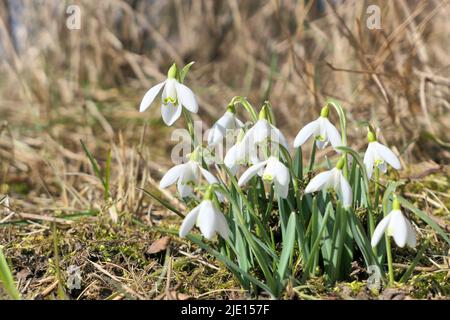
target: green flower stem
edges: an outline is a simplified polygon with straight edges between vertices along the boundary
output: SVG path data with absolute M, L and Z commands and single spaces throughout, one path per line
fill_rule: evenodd
M 236 96 L 234 97 L 233 97 L 230 103 L 234 105 L 241 104 L 244 109 L 249 113 L 252 119 L 252 121 L 256 123 L 258 119 L 258 118 L 257 114 L 255 110 L 247 100 L 246 98 L 240 96 Z
M 374 209 L 378 210 L 379 205 L 380 185 L 379 181 L 380 177 L 380 173 L 377 165 L 375 168 L 375 190 Z M 370 236 L 372 236 L 375 228 L 375 221 L 372 210 L 370 211 L 369 212 L 369 230 Z
M 313 169 L 315 160 L 316 149 L 317 147 L 315 142 L 314 141 L 313 145 L 309 167 L 309 171 L 310 173 Z
M 190 133 L 192 147 L 195 148 L 198 144 L 198 142 L 196 138 L 194 129 L 192 117 L 191 117 L 190 113 L 183 108 L 182 111 L 185 121 L 188 127 L 189 135 Z
M 385 235 L 386 247 L 387 259 L 388 265 L 389 281 L 389 285 L 393 285 L 394 281 L 394 275 L 393 266 L 392 253 L 390 239 L 388 235 L 386 233 Z

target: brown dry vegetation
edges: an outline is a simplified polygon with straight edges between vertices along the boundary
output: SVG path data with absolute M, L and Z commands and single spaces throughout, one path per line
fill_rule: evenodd
M 301 126 L 315 118 L 327 96 L 341 101 L 351 124 L 349 139 L 354 148 L 361 151 L 365 149 L 365 131 L 357 126 L 358 121 L 369 120 L 382 130 L 381 140 L 398 150 L 405 168 L 399 176 L 409 182 L 404 188 L 405 195 L 449 231 L 450 185 L 449 171 L 450 89 L 450 40 L 450 1 L 335 1 L 324 12 L 318 9 L 318 1 L 207 1 L 125 1 L 121 0 L 75 1 L 82 9 L 82 30 L 67 30 L 65 10 L 69 2 L 48 0 L 41 3 L 27 1 L 23 14 L 27 32 L 21 33 L 16 41 L 12 35 L 9 1 L 0 3 L 0 195 L 0 242 L 12 266 L 21 293 L 27 298 L 55 298 L 59 279 L 64 288 L 69 266 L 79 266 L 82 271 L 82 289 L 73 291 L 65 289 L 67 297 L 84 299 L 123 298 L 228 298 L 245 297 L 238 285 L 220 264 L 188 243 L 173 238 L 167 250 L 149 254 L 150 245 L 162 236 L 153 226 L 177 227 L 179 220 L 154 203 L 139 188 L 156 189 L 158 179 L 171 164 L 167 161 L 171 146 L 169 129 L 162 124 L 157 106 L 142 115 L 137 112 L 140 99 L 148 88 L 165 77 L 165 72 L 173 61 L 181 65 L 196 60 L 186 80 L 198 97 L 201 108 L 198 117 L 211 124 L 222 113 L 228 101 L 235 95 L 247 96 L 256 107 L 269 98 L 274 108 L 281 128 L 291 140 Z M 412 282 L 400 289 L 413 297 L 448 297 L 450 293 L 448 248 L 429 229 L 422 231 L 432 240 Z M 304 292 L 288 291 L 287 297 L 363 297 L 358 270 L 357 265 L 350 282 L 334 289 L 324 288 L 319 279 L 308 286 Z M 103 168 L 111 149 L 111 198 L 105 200 L 101 183 L 96 177 L 80 143 L 81 138 Z M 382 12 L 381 30 L 368 30 L 366 8 L 371 3 L 379 4 Z M 174 206 L 185 209 L 170 190 L 162 193 Z M 399 250 L 396 257 L 413 257 L 415 253 Z M 110 221 L 117 213 L 118 223 Z M 54 243 L 60 253 L 55 257 Z M 400 272 L 405 265 L 401 263 L 397 267 Z M 181 119 L 175 126 L 182 127 Z

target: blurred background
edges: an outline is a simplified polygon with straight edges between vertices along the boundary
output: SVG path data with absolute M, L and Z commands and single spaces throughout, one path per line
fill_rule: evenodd
M 450 31 L 450 1 L 432 0 L 365 1 L 217 0 L 175 0 L 171 1 L 139 0 L 64 1 L 56 0 L 5 0 L 0 3 L 0 88 L 1 134 L 0 145 L 2 193 L 12 188 L 66 204 L 83 201 L 93 190 L 84 183 L 96 180 L 82 174 L 91 170 L 80 144 L 81 138 L 103 165 L 109 148 L 113 150 L 114 174 L 118 195 L 125 195 L 132 186 L 152 176 L 151 172 L 162 172 L 169 167 L 170 131 L 162 124 L 158 105 L 143 114 L 137 112 L 141 98 L 149 87 L 164 79 L 169 66 L 175 61 L 179 66 L 195 60 L 186 81 L 196 94 L 200 104 L 199 117 L 210 125 L 223 113 L 228 101 L 235 95 L 246 96 L 257 109 L 266 98 L 272 103 L 281 129 L 291 141 L 302 126 L 317 117 L 326 98 L 331 97 L 341 101 L 349 119 L 349 140 L 353 148 L 363 152 L 366 146 L 365 129 L 357 126 L 359 121 L 369 121 L 381 129 L 379 139 L 400 153 L 403 163 L 428 163 L 433 171 L 449 163 Z M 181 118 L 175 126 L 183 126 Z M 405 175 L 419 174 L 413 170 Z

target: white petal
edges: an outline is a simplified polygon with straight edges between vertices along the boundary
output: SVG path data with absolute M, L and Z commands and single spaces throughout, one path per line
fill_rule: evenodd
M 415 248 L 416 246 L 416 234 L 414 229 L 410 222 L 411 221 L 406 220 L 407 224 L 407 238 L 406 242 L 411 248 Z
M 308 139 L 313 135 L 314 135 L 316 131 L 318 128 L 319 124 L 318 120 L 316 120 L 309 123 L 300 130 L 296 137 L 294 141 L 294 147 L 297 148 L 305 143 L 307 139 Z
M 322 189 L 329 183 L 333 181 L 334 172 L 331 170 L 320 173 L 312 179 L 311 180 L 305 189 L 305 193 L 311 193 Z
M 287 140 L 283 134 L 279 129 L 272 125 L 270 125 L 269 128 L 271 132 L 270 133 L 270 137 L 272 142 L 275 142 L 284 146 L 284 148 L 288 149 L 288 145 Z
M 385 231 L 389 224 L 390 220 L 392 216 L 393 215 L 389 214 L 381 220 L 375 229 L 373 235 L 372 234 L 371 246 L 375 248 L 381 239 Z
M 160 182 L 160 188 L 166 188 L 171 185 L 175 183 L 180 177 L 182 173 L 186 168 L 186 164 L 180 164 L 175 166 L 168 170 L 164 176 L 162 178 Z
M 215 236 L 216 232 L 216 214 L 214 208 L 214 204 L 209 200 L 204 200 L 201 204 L 199 215 L 197 220 L 197 224 L 200 229 L 203 236 L 210 240 Z
M 213 126 L 209 132 L 208 135 L 208 144 L 209 146 L 213 146 L 222 141 L 226 134 L 226 130 L 229 129 L 234 129 L 235 127 L 235 120 L 233 114 L 230 112 L 226 112 Z
M 160 83 L 159 83 L 148 90 L 144 96 L 141 102 L 139 110 L 141 112 L 145 111 L 153 102 L 156 97 L 161 90 L 161 89 L 164 85 L 167 82 L 165 81 Z
M 260 143 L 270 136 L 270 130 L 269 123 L 264 119 L 260 120 L 258 120 L 253 129 L 252 134 L 253 141 L 250 141 L 250 143 Z
M 181 226 L 179 230 L 179 234 L 182 238 L 186 236 L 193 227 L 195 225 L 199 212 L 200 209 L 200 205 L 199 205 L 186 215 Z
M 193 195 L 193 190 L 191 186 L 182 182 L 181 180 L 178 180 L 177 187 L 179 193 L 182 198 L 188 197 Z
M 370 179 L 372 175 L 373 171 L 374 161 L 375 163 L 374 151 L 373 142 L 370 142 L 368 146 L 364 156 L 364 160 L 363 161 L 365 165 L 368 177 Z
M 347 208 L 351 206 L 352 202 L 352 192 L 350 184 L 348 182 L 342 174 L 341 172 L 339 181 L 340 179 L 339 189 L 342 194 L 343 200 L 342 199 L 344 208 Z
M 222 141 L 224 136 L 224 133 L 216 124 L 209 130 L 207 139 L 208 145 L 209 146 L 213 147 Z
M 200 167 L 200 171 L 203 176 L 207 181 L 210 184 L 217 184 L 218 182 L 217 178 L 207 170 L 203 168 Z
M 374 145 L 379 156 L 380 157 L 394 168 L 398 170 L 401 168 L 400 162 L 398 158 L 390 149 L 383 145 L 377 142 L 376 141 Z
M 339 146 L 342 146 L 342 141 L 341 136 L 339 132 L 333 124 L 327 119 L 325 119 L 324 124 L 326 128 L 327 136 L 327 137 L 333 147 L 335 148 Z
M 240 178 L 238 182 L 238 185 L 241 186 L 245 184 L 254 176 L 266 165 L 267 161 L 262 161 L 264 162 L 261 162 L 252 166 L 245 171 Z
M 244 127 L 244 123 L 236 117 L 235 118 L 235 128 L 242 128 Z
M 193 92 L 186 86 L 182 84 L 177 82 L 176 84 L 177 96 L 183 106 L 188 110 L 193 113 L 197 113 L 198 109 L 198 105 L 195 97 Z
M 388 172 L 387 171 L 387 165 L 385 161 L 380 161 L 382 162 L 379 162 L 377 166 L 380 171 L 384 173 Z
M 180 181 L 184 182 L 182 183 L 194 182 L 194 183 L 198 181 L 200 177 L 200 172 L 199 168 L 200 168 L 199 164 L 195 161 L 190 160 L 185 164 L 186 166 L 182 173 L 180 177 Z
M 210 184 L 218 184 L 219 182 L 216 177 L 207 170 L 200 167 L 200 171 L 203 176 L 207 181 Z M 216 191 L 215 193 L 217 196 L 219 201 L 223 202 L 224 198 L 224 197 L 220 192 Z
M 275 187 L 275 191 L 279 197 L 285 199 L 288 197 L 289 187 L 289 183 L 281 185 L 276 179 L 274 185 Z
M 166 104 L 162 104 L 161 108 L 161 112 L 163 120 L 168 126 L 171 126 L 180 116 L 182 112 L 182 108 L 181 105 L 175 106 L 170 103 Z
M 216 228 L 217 232 L 221 235 L 221 237 L 227 240 L 229 237 L 230 232 L 228 224 L 226 219 L 222 212 L 221 212 L 215 207 L 214 207 L 216 218 Z
M 395 210 L 393 211 L 392 212 L 392 217 L 387 230 L 388 234 L 389 235 L 393 237 L 397 246 L 401 247 L 401 248 L 405 246 L 407 238 L 407 231 L 408 231 L 406 218 L 403 215 L 400 210 Z
M 233 167 L 239 160 L 239 158 L 238 158 L 240 153 L 239 146 L 240 148 L 239 144 L 235 144 L 229 149 L 224 158 L 224 163 L 229 169 Z
M 274 157 L 270 157 L 268 160 L 267 165 L 264 171 L 264 174 L 267 174 L 271 176 L 276 180 L 277 180 L 279 184 L 284 185 L 288 185 L 289 183 L 290 176 L 288 168 L 281 162 L 277 159 Z

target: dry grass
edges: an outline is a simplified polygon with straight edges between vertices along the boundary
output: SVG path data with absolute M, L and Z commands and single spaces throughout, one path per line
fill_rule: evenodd
M 170 152 L 170 131 L 161 124 L 158 111 L 141 114 L 137 112 L 139 100 L 149 85 L 163 79 L 166 68 L 174 61 L 181 65 L 192 60 L 197 61 L 186 80 L 200 98 L 200 118 L 210 123 L 222 113 L 227 102 L 235 95 L 247 96 L 256 106 L 269 98 L 279 119 L 278 124 L 291 140 L 302 125 L 316 117 L 325 99 L 331 97 L 341 100 L 351 123 L 368 119 L 383 130 L 382 140 L 397 147 L 405 164 L 420 163 L 401 172 L 401 177 L 413 180 L 408 197 L 414 199 L 448 231 L 450 146 L 448 141 L 450 98 L 449 57 L 450 1 L 346 1 L 321 13 L 317 1 L 135 1 L 107 0 L 98 2 L 77 0 L 82 10 L 82 29 L 69 31 L 65 26 L 67 2 L 47 0 L 42 3 L 26 2 L 23 13 L 26 32 L 14 35 L 11 29 L 11 16 L 7 2 L 0 3 L 0 160 L 0 193 L 6 195 L 0 210 L 0 243 L 11 258 L 21 292 L 28 298 L 52 296 L 57 286 L 54 266 L 51 222 L 57 217 L 62 271 L 72 265 L 83 266 L 83 292 L 70 293 L 70 298 L 174 298 L 173 291 L 200 298 L 234 298 L 243 296 L 229 274 L 208 257 L 201 256 L 188 244 L 174 240 L 167 255 L 146 255 L 145 251 L 159 234 L 146 230 L 154 224 L 178 225 L 178 219 L 165 219 L 169 215 L 144 195 L 137 187 L 156 188 L 159 177 L 170 164 L 165 160 Z M 419 296 L 448 296 L 448 262 L 443 244 L 436 239 L 421 267 L 439 266 L 428 273 L 433 289 L 424 289 Z M 104 168 L 108 150 L 112 153 L 111 199 L 104 201 L 102 188 L 81 148 L 81 138 Z M 365 9 L 369 3 L 378 3 L 382 9 L 381 30 L 367 30 Z M 349 132 L 353 146 L 361 151 L 365 146 L 363 128 Z M 307 295 L 331 295 L 326 290 L 308 289 Z M 176 206 L 183 208 L 170 191 L 164 196 Z M 113 225 L 108 218 L 117 213 L 119 222 Z

